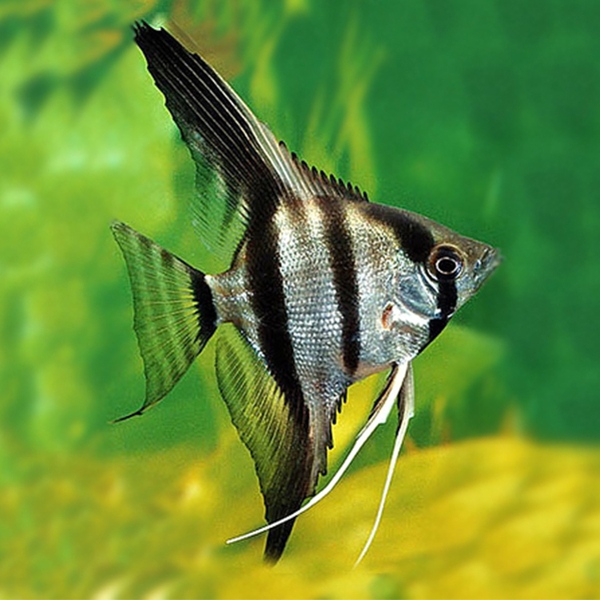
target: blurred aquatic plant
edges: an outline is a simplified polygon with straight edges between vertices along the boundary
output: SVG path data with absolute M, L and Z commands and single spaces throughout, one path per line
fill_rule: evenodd
M 373 482 L 384 480 L 385 463 L 363 469 L 342 482 L 336 492 L 300 519 L 285 560 L 273 570 L 261 564 L 261 539 L 227 548 L 223 541 L 233 533 L 253 527 L 263 515 L 249 460 L 231 431 L 213 453 L 200 454 L 188 446 L 106 460 L 73 456 L 49 463 L 41 454 L 30 458 L 22 466 L 28 474 L 0 498 L 3 519 L 0 528 L 0 595 L 7 597 L 184 598 L 466 598 L 518 597 L 539 598 L 596 597 L 600 591 L 599 495 L 600 453 L 557 446 L 540 447 L 509 436 L 453 444 L 407 454 L 399 466 L 396 487 L 374 547 L 359 570 L 349 570 L 369 530 L 377 500 L 373 493 Z
M 573 441 L 598 440 L 598 370 L 595 248 L 600 226 L 597 198 L 600 72 L 596 63 L 598 9 L 588 2 L 483 2 L 465 10 L 460 3 L 436 1 L 318 3 L 310 0 L 83 2 L 64 0 L 3 1 L 0 5 L 0 356 L 0 596 L 45 597 L 555 597 L 598 596 L 600 569 L 597 450 L 526 442 L 514 436 L 521 430 Z M 251 462 L 235 435 L 213 380 L 210 350 L 164 403 L 142 419 L 111 428 L 106 422 L 136 407 L 143 394 L 142 368 L 135 348 L 126 275 L 107 227 L 114 216 L 127 221 L 195 264 L 217 268 L 190 228 L 187 197 L 193 190 L 192 164 L 131 40 L 129 25 L 138 17 L 172 22 L 234 85 L 278 135 L 308 160 L 364 187 L 375 200 L 400 204 L 500 245 L 508 258 L 489 288 L 417 363 L 417 413 L 378 537 L 361 570 L 349 572 L 373 518 L 393 427 L 380 432 L 339 490 L 302 519 L 283 563 L 270 572 L 259 564 L 260 542 L 225 548 L 222 541 L 261 522 L 263 510 Z M 363 419 L 377 381 L 368 381 L 354 390 L 335 431 L 334 464 Z

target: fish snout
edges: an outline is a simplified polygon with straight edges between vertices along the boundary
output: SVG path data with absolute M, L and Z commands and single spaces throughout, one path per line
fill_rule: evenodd
M 488 246 L 477 260 L 473 268 L 473 274 L 474 292 L 480 289 L 483 284 L 490 276 L 500 264 L 503 260 L 503 257 L 498 249 Z

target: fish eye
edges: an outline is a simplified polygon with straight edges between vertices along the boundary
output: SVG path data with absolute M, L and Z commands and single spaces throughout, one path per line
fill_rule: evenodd
M 434 249 L 430 256 L 429 263 L 429 272 L 435 279 L 442 280 L 451 280 L 456 279 L 461 272 L 463 267 L 463 258 L 455 247 L 446 245 L 442 245 Z

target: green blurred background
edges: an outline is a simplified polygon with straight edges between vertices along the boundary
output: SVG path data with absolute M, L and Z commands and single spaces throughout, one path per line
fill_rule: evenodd
M 126 0 L 0 0 L 0 578 L 0 597 L 193 598 L 597 597 L 600 593 L 600 373 L 598 362 L 600 276 L 596 262 L 600 224 L 600 3 L 593 0 L 386 0 L 342 1 L 294 0 Z M 235 433 L 216 388 L 211 345 L 169 397 L 145 416 L 113 427 L 107 422 L 138 407 L 144 392 L 143 372 L 132 328 L 132 306 L 126 270 L 108 228 L 113 217 L 121 219 L 205 271 L 222 269 L 200 245 L 189 223 L 188 198 L 193 189 L 193 165 L 132 40 L 130 24 L 139 17 L 164 24 L 213 64 L 276 134 L 307 161 L 365 188 L 373 200 L 409 208 L 501 248 L 506 259 L 494 277 L 416 364 L 417 410 L 380 531 L 361 568 L 351 570 L 374 517 L 394 430 L 393 424 L 378 433 L 337 491 L 298 523 L 284 558 L 274 570 L 260 564 L 262 540 L 225 548 L 223 540 L 262 523 L 263 509 L 251 460 Z M 335 431 L 334 465 L 367 411 L 378 382 L 368 381 L 355 390 Z

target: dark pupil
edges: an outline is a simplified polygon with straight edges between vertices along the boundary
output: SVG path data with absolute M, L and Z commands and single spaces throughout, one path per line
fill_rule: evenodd
M 452 258 L 448 257 L 441 257 L 436 263 L 436 267 L 439 273 L 443 275 L 451 275 L 455 273 L 458 268 L 458 264 L 456 260 Z

